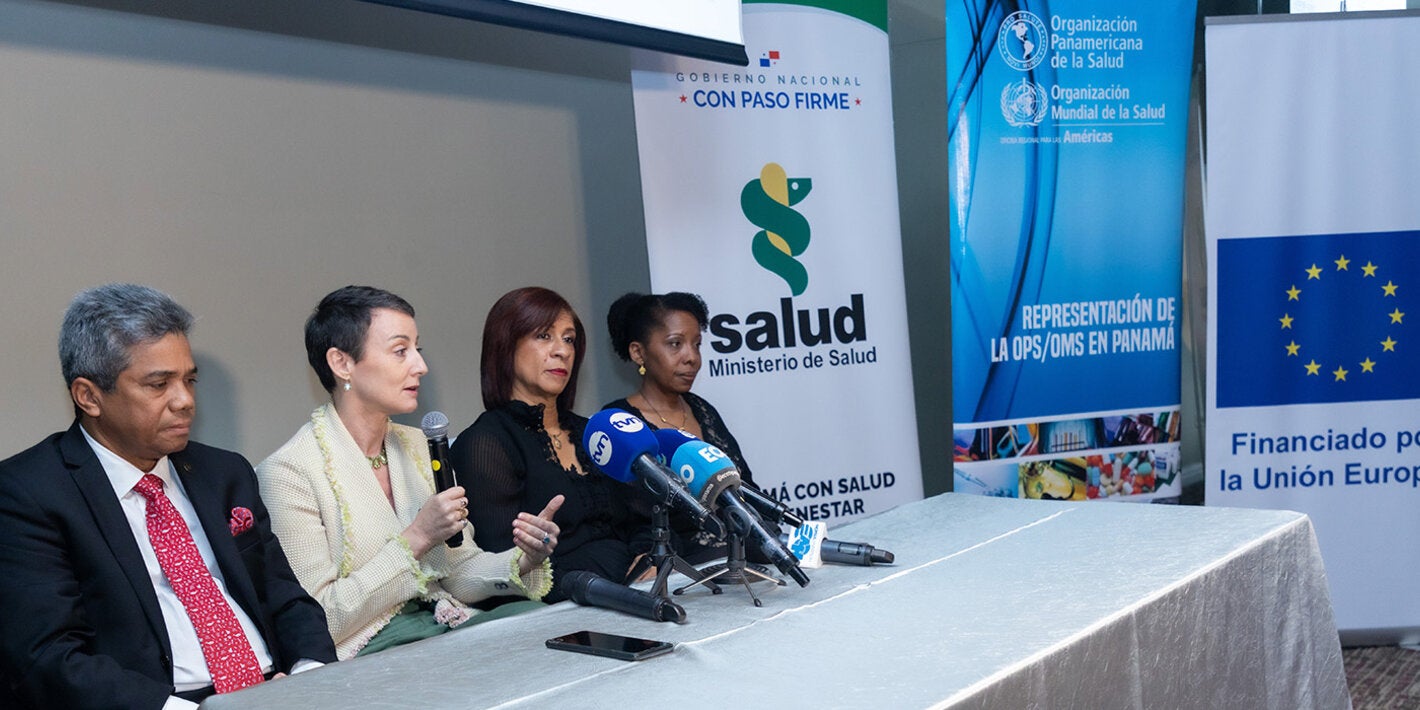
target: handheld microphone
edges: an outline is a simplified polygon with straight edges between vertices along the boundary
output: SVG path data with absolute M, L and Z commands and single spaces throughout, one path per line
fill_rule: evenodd
M 584 446 L 593 462 L 604 475 L 628 484 L 639 478 L 655 496 L 692 517 L 699 528 L 717 537 L 724 537 L 723 526 L 699 500 L 688 492 L 679 478 L 653 456 L 658 450 L 656 439 L 645 422 L 627 412 L 617 409 L 604 409 L 589 419 L 584 432 Z
M 592 572 L 579 570 L 562 574 L 562 584 L 569 598 L 577 604 L 610 609 L 660 622 L 669 621 L 684 623 L 687 617 L 684 608 L 670 600 L 608 580 Z
M 866 543 L 845 542 L 828 539 L 823 539 L 818 544 L 819 557 L 823 562 L 867 566 L 874 564 L 892 564 L 895 558 L 891 552 Z M 790 535 L 785 532 L 779 536 L 781 541 L 788 545 Z
M 688 484 L 691 492 L 703 503 L 716 506 L 726 519 L 726 523 L 734 532 L 747 540 L 753 540 L 762 554 L 780 570 L 801 586 L 806 586 L 810 580 L 801 569 L 797 560 L 775 536 L 771 536 L 760 524 L 752 511 L 743 503 L 738 494 L 739 474 L 726 454 L 712 445 L 698 440 L 683 444 L 672 457 L 672 466 Z
M 844 542 L 828 539 L 823 541 L 820 551 L 822 559 L 826 562 L 867 566 L 874 564 L 890 564 L 894 562 L 894 555 L 889 551 L 877 548 L 871 544 L 863 543 Z
M 421 428 L 428 441 L 429 453 L 437 491 L 442 492 L 457 485 L 455 473 L 449 462 L 448 435 L 449 420 L 446 415 L 438 411 L 432 411 L 425 414 L 421 421 Z M 461 529 L 446 540 L 448 547 L 460 547 L 463 542 L 463 534 Z

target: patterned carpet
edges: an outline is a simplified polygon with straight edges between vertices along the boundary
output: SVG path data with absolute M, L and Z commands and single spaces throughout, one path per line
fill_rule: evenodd
M 1347 680 L 1355 710 L 1387 710 L 1405 708 L 1420 708 L 1420 650 L 1393 646 L 1361 647 L 1343 649 L 1343 659 Z

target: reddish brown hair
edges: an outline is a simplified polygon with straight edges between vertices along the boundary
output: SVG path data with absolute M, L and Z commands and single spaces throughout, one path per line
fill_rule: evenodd
M 569 303 L 554 291 L 540 287 L 524 287 L 508 292 L 491 307 L 484 326 L 481 359 L 481 385 L 484 407 L 490 410 L 500 407 L 510 400 L 515 379 L 514 366 L 515 353 L 520 339 L 551 327 L 563 312 L 571 316 L 576 333 L 574 341 L 574 359 L 567 384 L 556 400 L 559 413 L 570 412 L 574 406 L 578 377 L 586 349 L 586 336 L 582 323 Z

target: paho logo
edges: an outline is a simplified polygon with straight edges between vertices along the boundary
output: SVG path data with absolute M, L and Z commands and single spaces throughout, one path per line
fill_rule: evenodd
M 603 431 L 598 431 L 593 433 L 588 442 L 589 446 L 589 454 L 592 460 L 600 467 L 607 465 L 612 457 L 612 451 L 613 447 L 609 436 Z
M 808 178 L 788 178 L 785 169 L 776 163 L 768 163 L 762 168 L 760 178 L 748 182 L 741 191 L 741 207 L 746 219 L 762 229 L 752 237 L 751 253 L 761 266 L 785 280 L 794 296 L 801 295 L 807 287 L 808 275 L 806 268 L 794 258 L 803 253 L 810 242 L 810 230 L 807 218 L 790 208 L 803 200 L 812 189 L 812 180 Z
M 1017 11 L 1006 17 L 999 28 L 997 42 L 1001 56 L 1008 66 L 1019 71 L 1027 71 L 1039 65 L 1044 59 L 1048 45 L 1048 36 L 1045 24 L 1033 13 L 1026 11 Z

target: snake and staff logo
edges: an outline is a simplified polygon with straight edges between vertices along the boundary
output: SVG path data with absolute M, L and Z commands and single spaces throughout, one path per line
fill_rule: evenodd
M 784 168 L 776 163 L 768 163 L 761 170 L 760 178 L 747 182 L 741 193 L 741 208 L 746 218 L 761 229 L 752 238 L 751 251 L 755 259 L 761 266 L 785 280 L 794 296 L 801 295 L 807 287 L 808 273 L 805 267 L 794 258 L 804 253 L 810 242 L 810 229 L 807 219 L 791 207 L 802 201 L 812 189 L 812 180 L 808 178 L 789 178 Z
M 780 298 L 776 309 L 763 308 L 744 315 L 723 312 L 711 316 L 708 326 L 712 339 L 710 344 L 715 352 L 736 357 L 708 359 L 710 376 L 739 375 L 877 362 L 876 347 L 836 348 L 825 353 L 807 352 L 799 356 L 782 351 L 793 348 L 867 343 L 867 311 L 863 292 L 848 294 L 848 305 L 802 307 L 793 300 L 806 292 L 809 276 L 807 268 L 796 259 L 804 253 L 811 241 L 809 220 L 793 208 L 813 190 L 811 178 L 790 178 L 781 164 L 769 163 L 762 167 L 759 178 L 745 184 L 741 192 L 741 208 L 747 220 L 761 229 L 752 235 L 750 251 L 757 264 L 784 280 L 792 295 Z M 781 355 L 741 355 L 742 349 L 752 353 L 781 351 Z M 826 294 L 819 293 L 816 300 L 822 300 Z

